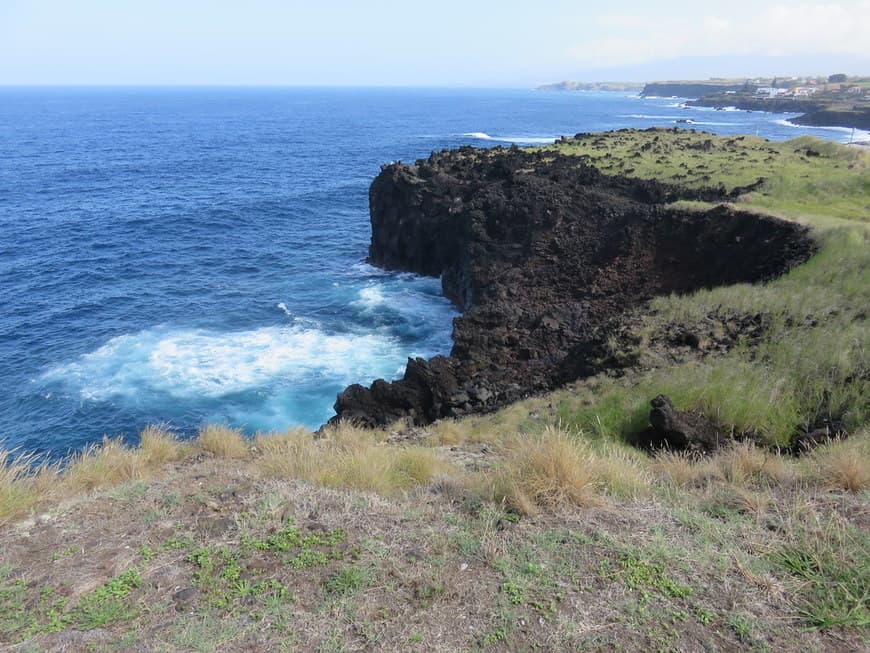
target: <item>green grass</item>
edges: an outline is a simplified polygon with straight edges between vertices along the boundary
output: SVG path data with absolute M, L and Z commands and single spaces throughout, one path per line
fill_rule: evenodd
M 264 536 L 248 532 L 243 534 L 238 543 L 217 547 L 195 546 L 193 539 L 174 537 L 164 543 L 163 548 L 167 550 L 187 550 L 183 559 L 194 567 L 193 581 L 203 594 L 211 608 L 219 610 L 232 610 L 239 602 L 252 598 L 266 607 L 270 601 L 286 602 L 293 599 L 286 585 L 275 578 L 263 578 L 249 568 L 249 564 L 257 554 L 276 558 L 285 569 L 297 572 L 315 567 L 325 567 L 334 561 L 342 561 L 345 556 L 339 546 L 347 539 L 343 530 L 335 529 L 322 534 L 305 534 L 296 527 L 291 519 Z
M 139 613 L 130 596 L 143 582 L 139 569 L 133 568 L 116 577 L 110 579 L 90 593 L 83 596 L 69 609 L 69 598 L 50 585 L 40 585 L 21 578 L 8 578 L 0 583 L 0 634 L 17 641 L 23 641 L 41 633 L 55 633 L 71 627 L 80 630 L 91 630 L 134 617 Z
M 372 581 L 372 570 L 367 567 L 359 565 L 355 565 L 338 570 L 327 579 L 325 586 L 328 592 L 335 595 L 348 596 L 356 593 L 369 586 Z
M 792 540 L 777 547 L 771 555 L 772 561 L 795 577 L 798 590 L 794 592 L 793 599 L 799 612 L 810 627 L 825 629 L 842 626 L 862 628 L 870 628 L 870 534 L 832 523 L 816 528 L 801 528 L 796 531 Z
M 774 444 L 788 445 L 802 427 L 810 427 L 826 418 L 841 419 L 850 431 L 859 429 L 870 417 L 870 330 L 867 326 L 870 289 L 870 156 L 867 152 L 807 137 L 776 143 L 753 137 L 725 138 L 701 133 L 667 130 L 626 130 L 604 134 L 592 134 L 547 148 L 570 154 L 609 173 L 621 173 L 697 187 L 723 185 L 729 190 L 765 178 L 764 185 L 740 200 L 745 206 L 797 219 L 812 226 L 820 248 L 818 254 L 783 277 L 761 285 L 740 284 L 695 292 L 688 296 L 659 297 L 652 304 L 653 317 L 647 320 L 648 335 L 673 324 L 695 325 L 747 316 L 762 316 L 765 333 L 758 347 L 738 347 L 724 357 L 670 367 L 638 376 L 632 386 L 607 381 L 596 388 L 594 398 L 559 394 L 558 419 L 570 428 L 601 437 L 619 438 L 645 426 L 649 399 L 660 393 L 669 395 L 679 409 L 696 409 L 735 432 L 755 432 Z M 819 156 L 806 156 L 808 149 Z
M 139 610 L 128 600 L 131 592 L 142 584 L 142 579 L 138 568 L 133 568 L 106 582 L 90 594 L 81 599 L 72 612 L 71 621 L 79 630 L 92 630 L 120 620 L 130 619 L 136 616 Z
M 790 215 L 824 216 L 849 220 L 870 221 L 870 176 L 867 152 L 810 137 L 804 137 L 782 142 L 770 142 L 753 136 L 719 137 L 701 132 L 660 130 L 625 130 L 603 134 L 590 134 L 545 148 L 576 156 L 607 173 L 617 173 L 691 187 L 715 187 L 721 184 L 728 190 L 751 185 L 761 178 L 766 180 L 762 188 L 752 194 L 751 200 L 754 205 Z M 820 156 L 805 156 L 808 148 Z
M 689 587 L 681 584 L 674 580 L 666 571 L 664 563 L 655 563 L 641 559 L 634 555 L 628 554 L 620 557 L 615 567 L 607 561 L 602 561 L 601 572 L 602 576 L 623 581 L 629 588 L 639 591 L 642 602 L 648 602 L 651 591 L 670 598 L 685 598 L 690 596 L 695 592 Z
M 32 584 L 21 578 L 7 579 L 0 583 L 0 634 L 10 636 L 13 640 L 22 641 L 41 633 L 59 632 L 65 628 L 69 620 L 66 612 L 67 598 L 58 594 L 53 587 Z

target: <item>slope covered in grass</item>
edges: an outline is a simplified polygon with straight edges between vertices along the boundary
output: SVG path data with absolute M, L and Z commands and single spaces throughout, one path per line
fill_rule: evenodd
M 701 133 L 664 130 L 628 131 L 583 135 L 556 145 L 560 151 L 570 153 L 607 171 L 693 186 L 720 183 L 730 190 L 764 180 L 760 187 L 739 199 L 739 204 L 797 220 L 812 226 L 821 250 L 809 262 L 764 285 L 736 285 L 654 300 L 640 330 L 640 354 L 649 340 L 674 327 L 693 334 L 701 346 L 729 322 L 752 318 L 762 325 L 762 336 L 750 345 L 738 346 L 724 356 L 706 356 L 673 367 L 662 362 L 635 377 L 636 387 L 615 387 L 591 400 L 593 407 L 571 408 L 572 398 L 565 398 L 561 416 L 587 428 L 594 427 L 587 418 L 606 414 L 609 433 L 623 435 L 643 421 L 645 402 L 658 391 L 671 395 L 680 407 L 699 410 L 738 432 L 750 431 L 785 447 L 804 429 L 836 421 L 844 423 L 847 429 L 858 429 L 870 416 L 870 329 L 867 324 L 870 301 L 870 152 L 805 137 L 776 144 L 750 136 L 726 138 Z

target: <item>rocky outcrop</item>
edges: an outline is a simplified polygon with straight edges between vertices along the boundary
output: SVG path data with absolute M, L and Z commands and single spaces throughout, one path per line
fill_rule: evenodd
M 788 120 L 793 124 L 801 125 L 854 128 L 864 130 L 870 129 L 870 106 L 851 105 L 824 99 L 781 97 L 773 98 L 757 97 L 742 95 L 713 94 L 685 103 L 691 106 L 701 106 L 715 108 L 733 107 L 744 110 L 784 113 L 798 113 L 803 114 Z
M 772 278 L 809 257 L 814 247 L 805 227 L 721 206 L 702 214 L 666 207 L 671 200 L 724 198 L 724 188 L 685 189 L 649 181 L 605 175 L 574 157 L 539 151 L 462 149 L 437 153 L 412 165 L 392 164 L 384 167 L 370 188 L 372 235 L 369 261 L 381 267 L 441 277 L 444 292 L 464 313 L 454 321 L 454 346 L 449 357 L 409 360 L 404 378 L 391 384 L 379 379 L 369 389 L 355 384 L 338 396 L 335 419 L 351 419 L 367 425 L 383 425 L 405 416 L 420 424 L 444 417 L 489 410 L 533 393 L 545 391 L 615 364 L 609 357 L 607 343 L 627 313 L 659 294 L 686 292 L 704 287 Z
M 824 109 L 812 112 L 790 119 L 792 123 L 800 125 L 841 127 L 865 130 L 870 130 L 870 106 L 860 107 L 856 106 L 851 109 Z
M 699 454 L 710 453 L 736 440 L 734 435 L 720 428 L 705 416 L 697 412 L 677 411 L 668 396 L 660 395 L 650 401 L 649 426 L 644 431 L 631 435 L 628 439 L 630 443 L 648 451 L 668 450 L 689 452 Z
M 806 98 L 780 97 L 770 98 L 739 94 L 734 95 L 718 94 L 709 95 L 687 102 L 688 106 L 700 106 L 714 108 L 734 107 L 738 109 L 749 111 L 758 111 L 784 113 L 800 113 L 816 111 L 823 107 L 825 103 Z

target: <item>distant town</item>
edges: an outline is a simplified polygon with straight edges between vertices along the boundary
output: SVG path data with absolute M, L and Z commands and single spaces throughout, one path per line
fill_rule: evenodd
M 735 95 L 739 93 L 752 93 L 757 97 L 765 98 L 792 97 L 828 96 L 842 98 L 850 98 L 870 102 L 870 77 L 856 77 L 850 78 L 844 74 L 834 74 L 827 77 L 816 77 L 812 78 L 800 77 L 785 77 L 769 79 L 758 78 L 744 82 L 740 89 L 730 89 L 723 92 L 727 95 Z

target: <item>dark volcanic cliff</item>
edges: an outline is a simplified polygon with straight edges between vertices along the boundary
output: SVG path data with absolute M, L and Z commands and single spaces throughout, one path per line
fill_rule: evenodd
M 571 156 L 514 149 L 479 150 L 464 148 L 439 153 L 413 165 L 392 164 L 384 167 L 370 188 L 372 235 L 370 262 L 385 268 L 442 276 L 443 291 L 464 313 L 454 321 L 454 347 L 449 357 L 409 360 L 404 378 L 395 382 L 376 381 L 369 389 L 355 384 L 337 396 L 335 419 L 351 419 L 369 425 L 382 425 L 404 416 L 418 423 L 493 408 L 601 370 L 605 341 L 627 311 L 656 295 L 776 276 L 811 255 L 814 246 L 804 227 L 720 206 L 706 213 L 684 212 L 663 205 L 677 199 L 714 199 L 722 196 L 720 190 L 687 190 L 642 180 L 606 176 Z
M 743 94 L 730 95 L 719 93 L 705 96 L 699 99 L 687 102 L 686 105 L 719 108 L 731 106 L 744 110 L 787 113 L 791 112 L 803 114 L 789 120 L 793 125 L 834 126 L 866 130 L 870 128 L 870 107 L 820 97 L 808 98 L 778 97 L 774 98 L 756 97 Z

